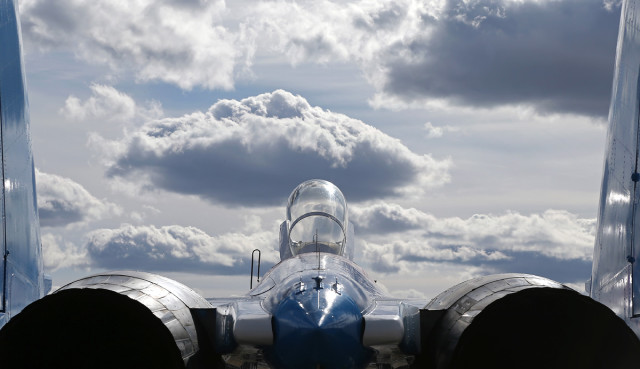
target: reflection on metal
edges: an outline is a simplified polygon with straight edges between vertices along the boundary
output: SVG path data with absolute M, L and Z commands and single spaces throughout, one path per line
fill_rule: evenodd
M 0 148 L 2 164 L 2 197 L 0 201 L 2 220 L 0 239 L 2 243 L 0 249 L 3 259 L 0 265 L 0 280 L 2 295 L 2 310 L 9 318 L 19 312 L 29 303 L 43 296 L 44 292 L 44 281 L 40 242 L 39 226 L 35 192 L 35 180 L 29 126 L 29 116 L 21 49 L 20 25 L 15 0 L 0 0 Z M 5 319 L 0 319 L 0 327 Z
M 250 367 L 286 369 L 315 368 L 366 368 L 373 364 L 380 368 L 428 367 L 445 368 L 439 364 L 460 359 L 458 345 L 464 332 L 474 332 L 470 336 L 481 339 L 498 325 L 506 337 L 515 337 L 512 341 L 534 338 L 536 342 L 548 336 L 549 332 L 567 322 L 573 327 L 585 327 L 591 333 L 591 324 L 609 316 L 617 320 L 606 307 L 557 283 L 541 277 L 519 274 L 495 275 L 473 279 L 445 291 L 429 303 L 422 299 L 402 299 L 391 297 L 348 257 L 331 252 L 315 251 L 289 255 L 265 274 L 260 283 L 245 296 L 205 300 L 188 288 L 167 278 L 147 273 L 125 271 L 98 274 L 69 284 L 60 289 L 88 295 L 87 289 L 112 291 L 135 300 L 148 309 L 148 317 L 156 317 L 170 333 L 167 341 L 178 349 L 185 365 L 190 368 L 211 367 L 243 368 Z M 528 296 L 545 297 L 545 301 L 514 324 L 512 315 L 520 313 L 523 300 L 529 305 Z M 483 319 L 475 319 L 489 307 L 487 315 L 498 307 L 501 313 L 491 318 L 489 328 L 481 328 Z M 619 322 L 625 331 L 604 335 L 603 339 L 627 344 L 619 337 L 629 337 L 627 327 Z M 572 342 L 576 338 L 571 329 L 564 329 L 563 342 Z M 525 321 L 535 321 L 535 327 L 522 331 L 518 326 Z M 516 350 L 515 358 L 527 352 L 529 344 Z M 260 250 L 252 251 L 252 280 L 256 251 L 260 262 Z M 556 314 L 555 302 L 563 306 L 562 313 Z M 207 355 L 217 365 L 204 365 Z M 548 290 L 559 299 L 548 300 Z M 515 360 L 512 355 L 502 361 L 511 363 Z M 501 351 L 494 358 L 502 359 L 505 353 Z M 583 308 L 584 299 L 588 300 L 586 314 Z M 20 314 L 22 321 L 30 317 Z M 306 216 L 302 213 L 292 220 Z M 510 314 L 510 320 L 501 318 Z
M 640 100 L 638 100 L 640 97 L 640 63 L 639 68 L 638 77 L 636 81 L 636 110 L 635 108 L 636 119 L 635 126 L 636 126 L 635 149 L 635 162 L 634 171 L 631 176 L 631 180 L 633 183 L 633 196 L 631 228 L 630 231 L 632 236 L 631 241 L 627 255 L 627 262 L 631 263 L 633 268 L 632 287 L 632 310 L 633 316 L 640 315 L 640 282 L 638 279 L 640 275 L 638 268 L 633 266 L 635 259 L 637 245 L 636 244 L 636 233 L 637 223 L 636 225 L 638 206 L 638 180 L 640 176 L 638 173 L 638 152 L 640 141 L 640 130 L 637 129 L 640 125 Z
M 72 289 L 103 289 L 113 291 L 131 298 L 146 306 L 157 318 L 161 320 L 171 333 L 186 365 L 190 358 L 197 353 L 199 349 L 198 336 L 190 309 L 203 309 L 212 308 L 211 304 L 191 289 L 175 281 L 155 274 L 129 271 L 118 271 L 90 276 L 71 283 L 61 288 L 55 292 Z
M 6 303 L 7 299 L 7 264 L 10 251 L 7 249 L 6 230 L 6 223 L 5 200 L 5 191 L 6 185 L 3 185 L 1 193 L 0 203 L 2 224 L 0 228 L 2 246 L 0 249 L 2 252 L 2 260 L 0 282 L 2 292 L 2 296 L 0 298 L 0 313 L 6 313 L 7 311 Z M 1 113 L 0 116 L 0 163 L 5 163 L 4 154 L 4 146 L 2 143 L 3 132 L 2 123 L 4 120 Z M 1 166 L 2 183 L 5 184 L 5 176 L 4 165 Z M 0 113 L 2 110 L 2 100 L 0 94 Z
M 253 280 L 254 260 L 254 255 L 257 251 L 258 253 L 258 258 L 257 279 L 257 283 L 260 283 L 260 272 L 261 256 L 261 252 L 259 249 L 255 249 L 252 251 L 251 262 L 250 283 L 250 289 L 253 289 L 252 284 L 253 284 Z
M 640 335 L 640 323 L 631 317 L 640 315 L 640 264 L 636 262 L 640 256 L 640 233 L 638 229 L 640 191 L 637 187 L 638 181 L 638 154 L 640 134 L 640 92 L 640 29 L 638 25 L 640 18 L 640 5 L 637 0 L 623 1 L 619 31 L 613 87 L 609 116 L 609 124 L 598 218 L 598 222 L 591 280 L 590 294 L 593 298 L 606 304 L 629 324 Z

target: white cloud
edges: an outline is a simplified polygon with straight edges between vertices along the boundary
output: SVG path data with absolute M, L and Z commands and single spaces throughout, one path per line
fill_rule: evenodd
M 358 120 L 310 105 L 303 97 L 281 90 L 239 100 L 219 100 L 206 112 L 197 112 L 180 117 L 149 121 L 138 129 L 127 133 L 121 141 L 107 141 L 98 137 L 94 138 L 112 159 L 108 172 L 109 176 L 120 181 L 124 179 L 141 183 L 146 188 L 158 188 L 185 194 L 195 194 L 216 202 L 254 206 L 281 203 L 291 188 L 309 178 L 323 178 L 334 182 L 352 202 L 379 197 L 412 194 L 417 197 L 426 189 L 441 185 L 449 181 L 450 160 L 438 160 L 428 155 L 415 154 L 399 141 Z
M 83 102 L 78 97 L 71 95 L 65 101 L 65 105 L 58 111 L 69 119 L 80 121 L 90 120 L 95 121 L 113 121 L 125 123 L 130 123 L 134 122 L 160 118 L 164 115 L 162 105 L 156 101 L 149 101 L 142 105 L 135 102 L 133 98 L 111 86 L 94 83 L 90 86 L 92 95 Z
M 400 205 L 383 202 L 375 202 L 377 203 L 364 206 L 351 206 L 349 209 L 349 220 L 356 225 L 358 232 L 362 232 L 366 235 L 375 234 L 385 234 L 414 229 L 426 229 L 437 220 L 432 216 L 414 208 L 404 208 Z
M 437 1 L 403 0 L 337 2 L 323 0 L 290 3 L 269 1 L 261 3 L 258 21 L 273 41 L 266 43 L 288 57 L 293 64 L 308 62 L 350 61 L 358 64 L 369 81 L 377 89 L 371 104 L 377 107 L 405 108 L 412 105 L 424 106 L 434 100 L 445 100 L 455 104 L 479 107 L 492 107 L 504 105 L 528 105 L 543 113 L 575 113 L 594 116 L 604 116 L 607 110 L 614 50 L 618 20 L 618 9 L 611 0 L 516 1 L 504 0 L 447 0 Z M 606 58 L 594 58 L 593 55 L 606 55 Z
M 61 0 L 54 3 L 43 0 L 21 0 L 21 15 L 26 44 L 46 49 L 72 50 L 80 59 L 107 66 L 117 72 L 133 71 L 138 81 L 163 81 L 187 90 L 195 87 L 231 89 L 239 76 L 251 75 L 251 65 L 257 57 L 272 60 L 282 56 L 292 64 L 350 62 L 357 64 L 376 91 L 372 104 L 387 107 L 394 100 L 402 107 L 443 99 L 457 105 L 491 107 L 510 105 L 528 105 L 543 113 L 572 113 L 602 117 L 607 111 L 617 27 L 619 2 L 615 0 L 574 0 L 552 1 L 526 0 L 387 0 L 377 1 L 363 0 L 339 2 L 330 0 L 302 1 L 263 1 L 255 3 L 226 4 L 223 0 L 200 2 L 153 1 L 117 2 L 102 0 Z
M 445 247 L 432 246 L 428 241 L 421 239 L 416 239 L 404 240 L 405 239 L 382 244 L 378 244 L 362 241 L 364 246 L 363 253 L 363 258 L 367 264 L 372 266 L 374 270 L 381 272 L 390 273 L 404 272 L 415 270 L 421 265 L 437 262 L 448 262 L 467 263 L 476 262 L 506 260 L 511 258 L 507 255 L 499 251 L 488 251 L 467 246 Z
M 363 247 L 362 261 L 378 272 L 391 273 L 408 273 L 426 268 L 434 263 L 444 262 L 471 265 L 483 265 L 487 270 L 494 271 L 528 272 L 547 269 L 548 273 L 562 274 L 562 278 L 572 278 L 570 282 L 580 279 L 570 274 L 590 263 L 593 251 L 596 219 L 583 219 L 566 211 L 548 210 L 540 214 L 522 215 L 512 211 L 501 215 L 475 215 L 467 219 L 455 217 L 447 218 L 438 218 L 415 209 L 406 209 L 395 204 L 379 203 L 362 207 L 352 207 L 350 219 L 355 224 L 356 238 Z M 557 270 L 564 264 L 566 275 Z
M 38 205 L 40 220 L 40 224 L 45 227 L 58 227 L 87 222 L 121 214 L 121 210 L 119 206 L 105 200 L 101 200 L 92 195 L 81 185 L 68 178 L 52 174 L 42 172 L 35 169 L 38 198 Z
M 427 137 L 430 138 L 437 138 L 442 137 L 444 133 L 444 129 L 442 127 L 438 127 L 434 126 L 431 122 L 426 122 L 428 123 L 425 123 L 424 127 L 427 133 Z
M 88 257 L 86 249 L 77 246 L 71 242 L 66 241 L 62 236 L 49 233 L 43 233 L 41 237 L 44 265 L 48 272 L 55 271 L 62 268 L 77 267 L 88 267 L 91 263 Z
M 47 232 L 42 235 L 43 257 L 47 270 L 54 271 L 64 268 L 83 268 L 126 269 L 159 272 L 184 272 L 198 274 L 204 272 L 226 275 L 235 275 L 249 273 L 251 253 L 255 248 L 260 248 L 262 252 L 261 259 L 263 267 L 267 268 L 279 262 L 279 254 L 275 247 L 278 241 L 276 232 L 260 230 L 250 233 L 228 233 L 212 236 L 197 228 L 174 225 L 158 227 L 151 225 L 139 225 L 122 224 L 118 229 L 97 229 L 89 232 L 84 236 L 85 240 L 79 246 L 66 240 L 64 236 Z
M 595 233 L 595 219 L 582 219 L 566 211 L 558 210 L 548 210 L 540 214 L 522 215 L 516 212 L 508 212 L 500 216 L 486 215 L 475 215 L 467 219 L 455 218 L 444 218 L 434 223 L 427 231 L 426 237 L 436 239 L 440 245 L 453 244 L 459 242 L 473 244 L 484 249 L 493 249 L 502 251 L 521 252 L 535 252 L 548 257 L 559 259 L 576 259 L 590 261 L 592 257 Z M 449 240 L 457 237 L 456 241 Z
M 66 99 L 64 108 L 59 109 L 61 113 L 70 119 L 79 120 L 94 119 L 112 121 L 125 121 L 133 119 L 136 114 L 136 103 L 131 97 L 121 92 L 110 86 L 95 84 L 90 85 L 93 95 L 84 102 L 74 96 L 70 96 Z
M 199 2 L 155 1 L 60 0 L 55 3 L 43 0 L 22 0 L 20 4 L 22 27 L 29 44 L 46 50 L 54 48 L 72 50 L 81 59 L 108 66 L 116 72 L 125 72 L 129 69 L 134 71 L 136 79 L 143 82 L 156 80 L 174 84 L 184 89 L 200 86 L 207 88 L 232 88 L 236 74 L 248 63 L 253 52 L 252 30 L 239 25 L 231 30 L 223 24 L 228 14 L 224 0 Z
M 434 126 L 431 122 L 427 122 L 424 126 L 426 133 L 427 138 L 439 138 L 443 136 L 445 132 L 455 132 L 459 131 L 459 128 L 450 126 Z
M 249 262 L 252 250 L 258 245 L 277 245 L 277 235 L 273 232 L 260 231 L 247 235 L 239 233 L 228 233 L 217 236 L 210 236 L 198 228 L 174 225 L 161 227 L 124 225 L 117 229 L 100 229 L 90 232 L 87 236 L 86 248 L 95 266 L 116 269 L 138 269 L 152 271 L 184 271 L 194 273 L 205 271 L 226 274 L 240 274 L 247 273 L 250 267 Z M 275 249 L 269 250 L 263 249 L 262 262 L 275 264 L 278 260 L 278 254 Z

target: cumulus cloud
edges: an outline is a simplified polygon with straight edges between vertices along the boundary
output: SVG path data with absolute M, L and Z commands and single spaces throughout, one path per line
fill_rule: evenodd
M 475 215 L 467 219 L 455 218 L 446 218 L 436 221 L 426 231 L 425 237 L 436 240 L 439 245 L 454 245 L 459 242 L 473 244 L 481 248 L 517 252 L 536 252 L 549 257 L 560 259 L 570 259 L 591 260 L 593 250 L 595 230 L 595 219 L 582 219 L 566 211 L 556 210 L 548 210 L 540 214 L 523 215 L 516 212 L 509 212 L 500 216 L 484 215 Z M 451 238 L 460 238 L 454 242 Z
M 70 119 L 82 121 L 90 119 L 92 120 L 129 122 L 137 118 L 146 119 L 151 119 L 162 116 L 162 106 L 157 102 L 150 102 L 147 107 L 140 106 L 128 95 L 119 91 L 113 87 L 94 83 L 90 87 L 92 95 L 83 102 L 78 97 L 71 95 L 66 99 L 64 107 L 60 109 L 60 113 Z
M 266 27 L 277 40 L 274 44 L 295 63 L 306 61 L 350 60 L 358 63 L 369 80 L 386 99 L 377 96 L 374 100 L 407 102 L 444 99 L 453 103 L 484 107 L 514 104 L 529 105 L 544 113 L 573 113 L 605 117 L 608 108 L 620 8 L 613 1 L 589 0 L 537 1 L 481 0 L 452 0 L 428 2 L 416 0 L 361 1 L 341 3 L 326 0 L 300 3 L 267 2 L 262 4 Z
M 241 233 L 228 233 L 212 236 L 197 228 L 174 225 L 158 227 L 152 225 L 138 226 L 123 224 L 117 229 L 97 229 L 85 234 L 85 241 L 77 245 L 66 240 L 64 236 L 46 232 L 42 235 L 43 255 L 45 266 L 50 272 L 63 268 L 86 268 L 127 269 L 157 272 L 178 272 L 197 273 L 208 272 L 223 275 L 247 274 L 250 266 L 251 252 L 256 248 L 260 248 L 262 252 L 261 259 L 263 268 L 269 268 L 279 260 L 279 253 L 274 248 L 264 247 L 277 245 L 277 234 L 272 231 L 259 230 L 245 234 Z
M 115 2 L 103 0 L 63 0 L 53 3 L 43 0 L 21 0 L 21 15 L 26 44 L 46 49 L 72 50 L 82 59 L 107 66 L 116 71 L 133 71 L 139 81 L 164 81 L 188 90 L 196 86 L 207 88 L 232 88 L 238 75 L 251 75 L 250 67 L 256 58 L 282 56 L 292 64 L 346 62 L 356 63 L 376 90 L 372 103 L 419 104 L 435 100 L 478 107 L 490 107 L 514 104 L 532 106 L 541 113 L 572 113 L 602 117 L 607 114 L 619 17 L 619 2 L 615 0 L 512 1 L 508 0 L 388 0 L 378 1 L 360 0 L 339 2 L 330 0 L 284 2 L 272 1 L 227 6 L 224 1 L 157 1 Z
M 62 236 L 49 233 L 43 233 L 41 237 L 44 265 L 48 272 L 59 270 L 57 269 L 72 267 L 87 267 L 91 264 L 86 249 L 78 246 L 71 242 L 66 241 Z
M 53 2 L 42 0 L 22 0 L 20 4 L 22 28 L 29 45 L 44 49 L 71 49 L 80 59 L 107 66 L 117 72 L 132 70 L 139 81 L 161 81 L 171 83 L 185 89 L 201 86 L 208 88 L 231 88 L 237 73 L 248 64 L 254 47 L 250 30 L 239 25 L 232 31 L 222 23 L 228 15 L 224 0 L 183 2 L 177 1 L 158 1 L 152 0 L 117 2 L 105 0 L 64 0 Z
M 100 229 L 89 233 L 86 248 L 89 256 L 95 266 L 111 269 L 136 269 L 152 271 L 214 272 L 222 274 L 240 274 L 247 273 L 250 267 L 249 262 L 252 250 L 263 245 L 277 245 L 277 235 L 273 232 L 257 232 L 247 235 L 239 233 L 229 233 L 217 236 L 210 236 L 198 228 L 174 225 L 161 227 L 149 226 L 136 226 L 125 224 L 117 229 Z M 263 250 L 262 261 L 267 264 L 276 264 L 279 254 L 274 250 Z
M 491 261 L 509 259 L 509 256 L 499 251 L 488 251 L 467 246 L 443 247 L 435 247 L 423 240 L 418 239 L 398 240 L 383 244 L 377 244 L 364 241 L 361 243 L 364 245 L 363 256 L 367 264 L 371 265 L 375 271 L 389 273 L 406 272 L 412 270 L 416 270 L 416 267 L 423 263 L 446 262 L 469 263 L 477 264 L 487 261 Z
M 58 227 L 101 219 L 109 216 L 121 214 L 121 210 L 118 206 L 105 200 L 101 200 L 92 195 L 81 185 L 71 179 L 56 175 L 42 172 L 36 169 L 36 178 L 40 224 L 45 227 Z
M 575 113 L 602 117 L 607 114 L 613 69 L 619 11 L 607 11 L 601 1 L 570 0 L 542 2 L 516 2 L 480 0 L 471 2 L 451 1 L 439 19 L 433 19 L 433 33 L 428 37 L 417 35 L 401 49 L 412 53 L 410 58 L 390 56 L 384 62 L 386 69 L 383 91 L 409 100 L 433 97 L 448 99 L 456 103 L 480 107 L 513 104 L 534 105 L 538 111 L 550 113 Z
M 353 201 L 412 193 L 419 194 L 425 189 L 440 185 L 448 181 L 450 160 L 437 160 L 430 156 L 413 153 L 399 141 L 358 120 L 310 105 L 303 97 L 281 90 L 239 100 L 219 100 L 206 112 L 197 112 L 180 117 L 149 121 L 138 129 L 126 133 L 122 140 L 116 142 L 101 140 L 106 150 L 111 152 L 112 159 L 107 172 L 110 178 L 142 181 L 145 188 L 158 188 L 179 193 L 198 195 L 215 202 L 233 205 L 256 206 L 282 203 L 292 188 L 306 179 L 323 178 L 333 182 Z
M 349 220 L 357 226 L 357 231 L 361 232 L 365 235 L 378 234 L 385 234 L 417 229 L 426 229 L 435 221 L 435 217 L 414 208 L 405 208 L 397 204 L 392 204 L 384 202 L 379 202 L 375 204 L 367 206 L 353 206 L 349 208 Z
M 549 210 L 541 214 L 522 215 L 512 212 L 497 216 L 475 215 L 467 219 L 455 218 L 439 218 L 415 209 L 403 209 L 395 204 L 383 204 L 353 208 L 351 220 L 355 223 L 359 263 L 376 273 L 410 276 L 431 276 L 438 270 L 446 270 L 458 279 L 472 271 L 473 275 L 507 272 L 532 273 L 563 282 L 574 282 L 587 279 L 590 272 L 595 220 L 583 219 L 565 211 Z M 194 273 L 208 272 L 224 275 L 246 274 L 252 250 L 261 247 L 263 265 L 266 269 L 278 261 L 277 233 L 272 230 L 264 231 L 256 218 L 248 217 L 245 231 L 211 236 L 198 228 L 175 225 L 158 227 L 152 225 L 140 226 L 125 224 L 116 229 L 99 229 L 88 233 L 83 244 L 77 246 L 58 235 L 43 234 L 43 248 L 47 268 L 54 270 L 65 267 L 94 267 L 110 269 L 134 269 L 152 271 L 176 271 Z
M 364 207 L 351 207 L 351 219 L 356 228 L 356 238 L 362 238 L 363 260 L 375 270 L 386 273 L 407 272 L 418 270 L 434 263 L 444 262 L 471 265 L 483 265 L 487 270 L 495 272 L 526 272 L 575 281 L 576 273 L 584 273 L 583 277 L 587 279 L 593 250 L 596 219 L 583 219 L 566 211 L 548 210 L 540 214 L 523 215 L 512 211 L 501 215 L 475 215 L 466 219 L 456 217 L 439 218 L 415 209 L 406 209 L 394 204 L 380 203 Z

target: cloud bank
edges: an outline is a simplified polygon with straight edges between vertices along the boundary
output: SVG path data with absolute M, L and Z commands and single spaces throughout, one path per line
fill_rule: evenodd
M 516 212 L 508 212 L 502 215 L 475 215 L 467 219 L 457 218 L 439 218 L 415 209 L 407 209 L 395 204 L 381 203 L 364 207 L 352 207 L 350 219 L 355 224 L 356 239 L 361 238 L 363 247 L 362 260 L 376 271 L 387 273 L 413 273 L 436 263 L 451 263 L 481 266 L 489 272 L 525 272 L 539 274 L 564 281 L 581 274 L 587 279 L 590 272 L 596 225 L 595 219 L 583 219 L 566 211 L 548 210 L 540 214 L 523 215 Z
M 149 121 L 138 129 L 126 132 L 121 141 L 102 142 L 112 159 L 106 174 L 111 178 L 143 183 L 148 188 L 158 188 L 183 194 L 197 195 L 214 202 L 230 205 L 257 206 L 281 204 L 296 185 L 307 179 L 321 178 L 333 181 L 353 201 L 410 194 L 419 195 L 425 189 L 441 185 L 449 180 L 450 160 L 437 160 L 430 156 L 413 153 L 399 141 L 358 120 L 310 105 L 303 97 L 281 90 L 239 100 L 221 100 L 211 106 L 207 112 L 197 112 L 180 117 Z
M 239 233 L 229 233 L 217 236 L 210 236 L 198 228 L 173 225 L 160 227 L 150 226 L 136 226 L 125 224 L 117 229 L 101 229 L 90 232 L 87 236 L 86 250 L 94 265 L 102 268 L 113 269 L 136 269 L 154 271 L 183 271 L 195 273 L 208 272 L 226 275 L 247 273 L 250 267 L 249 262 L 252 250 L 256 248 L 263 248 L 263 262 L 273 265 L 277 262 L 277 252 L 265 250 L 265 245 L 277 245 L 277 237 L 276 232 L 258 232 L 247 235 Z
M 43 0 L 21 0 L 21 14 L 26 43 L 41 49 L 72 50 L 80 58 L 94 64 L 104 65 L 117 72 L 132 69 L 139 82 L 162 81 L 184 88 L 232 88 L 239 75 L 251 75 L 250 67 L 255 62 L 275 58 L 292 64 L 346 62 L 356 63 L 377 92 L 372 101 L 376 104 L 395 102 L 400 105 L 440 100 L 477 107 L 516 105 L 532 106 L 540 113 L 568 113 L 604 117 L 608 107 L 619 18 L 619 4 L 609 0 L 514 1 L 508 0 L 453 0 L 431 1 L 414 0 L 352 1 L 338 2 L 329 0 L 285 2 L 279 1 L 227 4 L 223 1 L 157 1 L 115 2 L 103 0 L 63 0 L 53 3 Z
M 154 272 L 172 272 L 207 273 L 221 275 L 236 275 L 248 273 L 252 249 L 259 248 L 263 251 L 261 259 L 264 268 L 269 268 L 278 261 L 278 252 L 269 246 L 277 245 L 277 232 L 256 231 L 247 234 L 239 233 L 228 233 L 212 236 L 197 228 L 174 225 L 158 227 L 152 225 L 138 226 L 123 224 L 117 229 L 97 229 L 87 233 L 84 242 L 77 244 L 68 241 L 62 236 L 47 232 L 42 235 L 43 251 L 46 268 L 50 271 L 71 267 L 78 268 L 101 268 L 113 270 L 121 269 L 142 270 Z
M 445 98 L 457 104 L 485 107 L 516 104 L 532 105 L 541 113 L 574 113 L 593 116 L 607 116 L 619 19 L 619 7 L 611 11 L 606 10 L 602 2 L 597 0 L 531 1 L 516 2 L 482 0 L 478 1 L 449 1 L 440 17 L 425 18 L 425 26 L 431 24 L 432 34 L 416 34 L 395 53 L 389 53 L 383 64 L 386 70 L 382 91 L 409 100 L 428 98 Z
M 377 100 L 409 103 L 443 99 L 454 104 L 484 107 L 519 104 L 534 106 L 540 113 L 570 113 L 604 117 L 608 110 L 620 8 L 602 0 L 523 1 L 493 0 L 454 0 L 427 2 L 417 0 L 337 3 L 326 0 L 317 2 L 263 4 L 263 11 L 270 15 L 263 21 L 279 41 L 275 43 L 295 63 L 306 61 L 350 60 L 358 63 L 369 80 L 378 90 Z
M 475 215 L 467 219 L 455 218 L 439 218 L 415 209 L 406 209 L 394 204 L 380 204 L 352 208 L 351 220 L 356 225 L 357 259 L 366 268 L 382 274 L 397 274 L 409 276 L 431 275 L 434 270 L 443 269 L 451 273 L 464 274 L 472 270 L 474 275 L 507 272 L 532 273 L 563 282 L 572 282 L 589 279 L 595 227 L 595 219 L 583 219 L 565 211 L 549 210 L 541 214 L 523 215 L 511 212 L 500 215 Z M 124 224 L 114 229 L 100 229 L 89 232 L 80 247 L 65 241 L 63 237 L 51 234 L 43 234 L 43 246 L 47 268 L 54 269 L 65 267 L 94 267 L 110 269 L 128 269 L 233 275 L 246 274 L 252 249 L 260 248 L 265 269 L 278 261 L 276 230 L 264 230 L 258 226 L 244 231 L 211 236 L 198 228 L 175 225 L 156 227 Z

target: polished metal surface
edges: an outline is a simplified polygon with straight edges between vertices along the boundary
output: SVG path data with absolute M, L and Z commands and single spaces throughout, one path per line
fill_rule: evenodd
M 401 344 L 414 354 L 419 346 L 419 310 L 427 302 L 423 300 L 406 301 L 389 297 L 370 279 L 362 268 L 347 258 L 333 253 L 312 252 L 290 257 L 282 261 L 265 274 L 260 284 L 249 293 L 245 300 L 234 301 L 216 300 L 214 304 L 235 322 L 242 321 L 242 339 L 234 328 L 235 346 L 225 346 L 229 352 L 227 362 L 241 363 L 240 354 L 247 356 L 247 345 L 272 340 L 273 344 L 264 346 L 251 357 L 250 361 L 261 355 L 275 368 L 304 368 L 322 365 L 329 367 L 340 367 L 336 359 L 350 367 L 365 367 L 370 360 L 381 363 L 399 362 L 406 366 L 408 354 L 403 354 L 399 348 Z M 273 322 L 272 336 L 258 327 L 267 327 L 267 323 L 255 325 L 255 330 L 248 330 L 245 324 L 253 319 L 265 322 Z M 246 319 L 237 309 L 243 304 L 251 304 L 254 308 Z M 256 308 L 256 300 L 260 302 L 261 312 Z M 333 355 L 325 355 L 329 352 L 340 353 Z
M 265 361 L 275 368 L 315 368 L 317 364 L 326 367 L 365 367 L 377 352 L 362 343 L 363 321 L 372 320 L 368 336 L 373 344 L 397 347 L 406 333 L 402 327 L 406 320 L 403 311 L 417 313 L 419 307 L 401 308 L 402 301 L 390 298 L 367 276 L 363 269 L 346 258 L 333 253 L 313 253 L 303 253 L 284 260 L 267 272 L 258 286 L 249 292 L 248 296 L 232 299 L 216 299 L 211 301 L 218 311 L 218 322 L 216 332 L 219 352 L 225 355 L 225 361 L 238 366 L 258 364 Z M 387 339 L 382 331 L 385 327 L 394 327 L 394 332 L 387 332 Z M 416 320 L 411 320 L 415 325 L 420 323 Z M 389 360 L 390 353 L 383 360 Z
M 368 314 L 364 316 L 365 322 L 363 336 L 363 344 L 366 346 L 389 345 L 399 345 L 404 337 L 405 330 L 403 318 L 401 312 L 400 305 L 397 300 L 383 300 L 381 299 L 376 302 L 375 308 Z
M 272 316 L 265 311 L 262 307 L 262 301 L 258 299 L 239 300 L 231 305 L 231 314 L 235 317 L 232 334 L 236 343 L 239 344 L 262 346 L 273 344 Z
M 3 222 L 0 228 L 0 255 L 4 257 L 0 263 L 0 311 L 5 314 L 0 319 L 0 326 L 9 318 L 19 312 L 27 305 L 43 296 L 45 292 L 36 197 L 34 170 L 29 126 L 30 122 L 22 56 L 20 26 L 17 14 L 17 0 L 0 0 L 0 143 L 2 166 L 2 192 L 0 202 Z
M 640 217 L 637 205 L 640 199 L 638 167 L 639 82 L 640 72 L 640 3 L 636 0 L 623 1 L 619 32 L 613 87 L 609 117 L 609 123 L 595 245 L 590 291 L 592 297 L 608 306 L 629 324 L 636 333 L 640 335 L 640 322 L 632 317 L 640 314 L 640 232 L 636 231 L 639 227 Z
M 146 306 L 152 314 L 162 321 L 172 335 L 186 365 L 190 358 L 198 352 L 199 348 L 197 331 L 190 310 L 192 308 L 211 309 L 212 305 L 191 289 L 173 280 L 157 275 L 149 273 L 129 271 L 118 271 L 99 274 L 87 277 L 63 286 L 55 292 L 71 289 L 81 289 L 85 288 L 110 290 L 129 297 Z
M 264 296 L 263 306 L 267 312 L 273 312 L 280 301 L 290 294 L 299 292 L 319 286 L 323 288 L 331 288 L 336 285 L 346 294 L 350 296 L 359 307 L 362 313 L 366 313 L 374 307 L 374 299 L 385 296 L 383 291 L 370 279 L 362 268 L 346 258 L 327 253 L 306 253 L 283 261 L 269 271 L 263 278 L 263 282 L 249 293 L 253 296 Z M 319 283 L 315 278 L 319 276 L 323 278 Z

